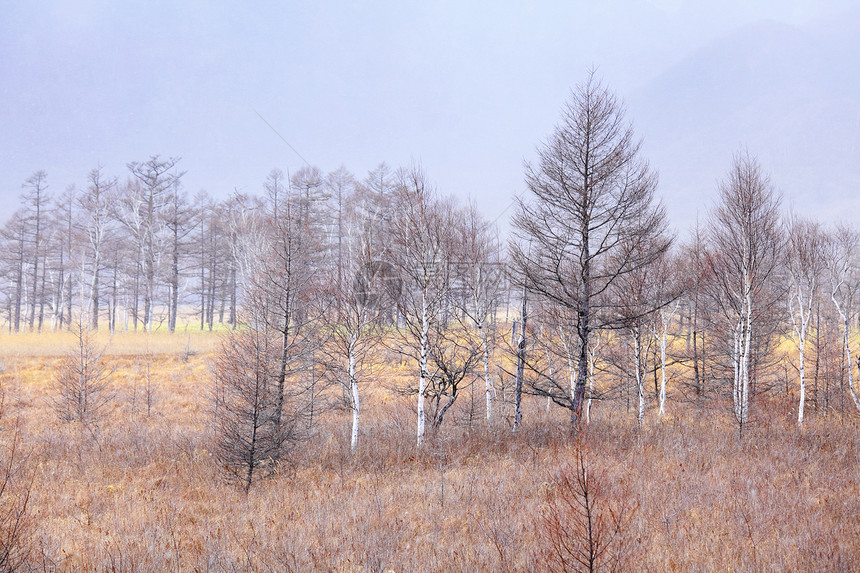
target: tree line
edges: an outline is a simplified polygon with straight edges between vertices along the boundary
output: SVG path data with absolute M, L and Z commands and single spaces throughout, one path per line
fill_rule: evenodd
M 215 409 L 220 461 L 248 488 L 257 472 L 278 459 L 312 429 L 320 410 L 337 405 L 352 413 L 351 449 L 360 439 L 361 388 L 386 361 L 404 365 L 412 373 L 391 389 L 415 399 L 417 445 L 449 419 L 460 395 L 479 396 L 484 423 L 520 426 L 522 395 L 539 397 L 565 410 L 575 431 L 588 424 L 594 403 L 612 400 L 644 422 L 649 402 L 659 418 L 675 403 L 725 399 L 741 433 L 750 421 L 755 397 L 779 393 L 795 400 L 800 426 L 809 406 L 823 413 L 860 411 L 856 378 L 860 232 L 848 225 L 826 225 L 784 210 L 780 195 L 753 154 L 738 152 L 719 185 L 717 203 L 683 240 L 673 235 L 658 193 L 658 175 L 642 155 L 639 142 L 617 97 L 592 75 L 570 93 L 558 123 L 525 170 L 526 192 L 517 199 L 510 239 L 503 245 L 496 229 L 474 205 L 465 205 L 437 191 L 420 165 L 391 169 L 383 163 L 361 180 L 343 168 L 326 174 L 311 166 L 288 175 L 276 169 L 269 174 L 259 195 L 237 193 L 223 201 L 184 193 L 177 158 L 130 163 L 124 183 L 94 168 L 85 187 L 50 198 L 44 171 L 24 182 L 23 205 L 3 227 L 2 296 L 9 331 L 68 328 L 76 315 L 86 317 L 88 328 L 131 329 L 175 328 L 182 308 L 204 329 L 221 322 L 233 327 L 215 361 Z

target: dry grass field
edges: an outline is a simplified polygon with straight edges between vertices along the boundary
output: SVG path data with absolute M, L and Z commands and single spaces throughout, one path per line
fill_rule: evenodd
M 379 388 L 363 387 L 362 430 L 357 453 L 349 452 L 349 412 L 332 410 L 318 417 L 310 436 L 270 478 L 257 481 L 247 495 L 224 480 L 212 457 L 211 358 L 220 340 L 212 334 L 123 334 L 110 341 L 105 361 L 113 367 L 110 405 L 98 428 L 59 422 L 52 408 L 51 381 L 63 353 L 72 348 L 74 339 L 65 335 L 1 335 L 3 410 L 0 422 L 0 463 L 9 470 L 0 495 L 0 537 L 10 563 L 28 571 L 561 571 L 565 548 L 585 538 L 581 525 L 583 463 L 596 538 L 604 541 L 603 566 L 624 571 L 860 571 L 860 424 L 857 417 L 812 412 L 802 433 L 796 428 L 794 405 L 776 398 L 755 400 L 756 418 L 741 437 L 730 417 L 730 406 L 715 398 L 698 405 L 670 401 L 668 418 L 660 422 L 651 411 L 641 429 L 622 403 L 596 404 L 588 431 L 580 440 L 569 436 L 563 413 L 546 413 L 544 401 L 526 400 L 523 430 L 513 436 L 504 421 L 489 429 L 481 419 L 466 424 L 466 395 L 448 425 L 415 450 L 413 401 Z

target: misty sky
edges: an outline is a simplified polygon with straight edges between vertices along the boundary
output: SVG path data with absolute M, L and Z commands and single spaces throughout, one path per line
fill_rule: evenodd
M 97 165 L 124 180 L 127 162 L 146 160 L 150 155 L 181 156 L 185 189 L 224 197 L 233 189 L 257 193 L 271 168 L 294 171 L 308 162 L 327 172 L 343 165 L 361 178 L 383 160 L 393 167 L 419 161 L 441 192 L 475 200 L 486 216 L 506 221 L 512 196 L 523 191 L 523 163 L 552 129 L 564 100 L 591 68 L 624 100 L 648 158 L 661 175 L 661 194 L 681 234 L 712 200 L 716 183 L 741 147 L 758 156 L 792 207 L 829 216 L 860 208 L 860 73 L 857 1 L 793 0 L 496 2 L 208 2 L 0 1 L 0 215 L 5 219 L 17 205 L 22 182 L 37 169 L 47 169 L 51 193 L 58 194 L 71 184 L 84 187 L 87 172 Z M 830 187 L 817 189 L 825 170 Z M 291 150 L 265 121 L 299 152 Z

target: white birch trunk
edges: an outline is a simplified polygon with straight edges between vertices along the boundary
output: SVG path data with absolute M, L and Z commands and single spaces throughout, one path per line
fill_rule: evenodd
M 798 425 L 802 427 L 804 414 L 806 392 L 805 375 L 805 343 L 808 330 L 809 321 L 812 314 L 812 293 L 815 287 L 814 282 L 809 297 L 808 306 L 804 304 L 804 297 L 801 285 L 797 284 L 793 298 L 797 303 L 798 307 L 799 321 L 794 312 L 790 300 L 791 319 L 797 341 L 799 366 L 799 381 L 800 391 L 798 411 Z
M 743 341 L 742 358 L 741 366 L 742 381 L 741 412 L 740 423 L 745 425 L 748 420 L 750 373 L 751 332 L 752 320 L 752 311 L 751 288 L 748 286 L 746 294 L 746 307 L 745 328 Z
M 660 348 L 661 354 L 661 380 L 659 396 L 659 413 L 660 417 L 665 416 L 666 388 L 666 358 L 667 336 L 666 328 L 664 327 L 661 338 Z
M 856 408 L 860 411 L 860 400 L 854 388 L 853 379 L 853 367 L 849 342 L 849 318 L 843 311 L 835 296 L 835 288 L 831 298 L 841 319 L 843 333 L 843 351 L 845 355 L 848 371 L 848 381 L 849 393 Z
M 741 384 L 740 365 L 740 348 L 741 332 L 740 323 L 735 328 L 733 334 L 732 359 L 733 369 L 733 385 L 732 390 L 734 411 L 736 419 L 740 420 L 741 415 L 740 408 L 740 388 Z
M 492 383 L 490 375 L 489 345 L 487 340 L 487 336 L 483 325 L 479 325 L 478 327 L 483 348 L 483 362 L 485 387 L 486 409 L 486 419 L 488 424 L 492 423 L 493 412 Z
M 492 423 L 493 413 L 493 409 L 492 382 L 490 374 L 490 362 L 488 337 L 484 323 L 486 313 L 482 306 L 478 290 L 473 291 L 474 312 L 475 320 L 482 346 L 483 354 L 482 358 L 484 370 L 485 393 L 486 407 L 486 418 L 488 425 Z M 478 284 L 481 282 L 479 277 Z
M 360 406 L 358 387 L 358 382 L 356 374 L 356 363 L 355 350 L 354 346 L 357 338 L 357 329 L 352 335 L 350 341 L 348 355 L 349 353 L 348 361 L 349 359 L 348 371 L 351 395 L 352 399 L 352 421 L 351 444 L 351 452 L 355 453 L 358 439 Z
M 424 437 L 425 429 L 425 395 L 428 373 L 427 369 L 428 357 L 428 341 L 429 323 L 427 299 L 426 292 L 422 292 L 422 320 L 420 350 L 420 370 L 417 411 L 417 446 L 421 446 Z
M 633 333 L 635 370 L 638 398 L 638 410 L 637 417 L 640 425 L 644 422 L 645 406 L 644 378 L 641 366 L 641 356 L 642 352 L 641 345 L 640 333 L 637 328 Z
M 798 411 L 798 425 L 802 426 L 803 422 L 806 390 L 805 381 L 804 352 L 805 338 L 804 333 L 801 333 L 799 341 L 799 373 L 800 391 Z
M 659 396 L 659 413 L 660 417 L 665 416 L 666 388 L 666 360 L 667 354 L 668 332 L 669 326 L 680 306 L 680 302 L 676 301 L 672 307 L 671 311 L 667 315 L 664 309 L 660 309 L 660 314 L 662 329 L 660 333 L 661 369 L 661 380 Z

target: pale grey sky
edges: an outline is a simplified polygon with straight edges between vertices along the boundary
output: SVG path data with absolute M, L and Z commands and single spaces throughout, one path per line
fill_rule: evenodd
M 327 172 L 343 164 L 360 178 L 382 161 L 394 166 L 420 161 L 441 192 L 475 200 L 488 217 L 498 217 L 522 188 L 522 166 L 556 121 L 563 101 L 591 66 L 625 102 L 653 166 L 661 173 L 661 192 L 676 225 L 682 232 L 709 198 L 733 151 L 745 146 L 757 155 L 793 204 L 809 200 L 805 175 L 792 172 L 809 151 L 790 142 L 835 136 L 839 157 L 828 168 L 828 177 L 837 181 L 829 192 L 849 205 L 860 188 L 860 164 L 856 147 L 860 140 L 857 1 L 684 1 L 680 0 L 532 2 L 220 2 L 0 1 L 0 214 L 4 219 L 16 205 L 22 182 L 37 169 L 46 169 L 51 192 L 60 193 L 70 184 L 84 185 L 87 172 L 100 163 L 109 174 L 126 177 L 125 163 L 154 155 L 181 156 L 185 187 L 192 193 L 202 189 L 222 198 L 234 188 L 257 192 L 270 169 L 295 170 L 304 164 L 256 114 L 263 116 L 306 160 Z M 801 80 L 811 65 L 824 78 L 813 86 Z M 824 167 L 809 166 L 802 171 L 814 182 Z M 748 73 L 742 86 L 726 78 L 739 77 L 738 65 Z M 769 121 L 761 110 L 779 110 Z M 720 110 L 720 102 L 736 102 Z

